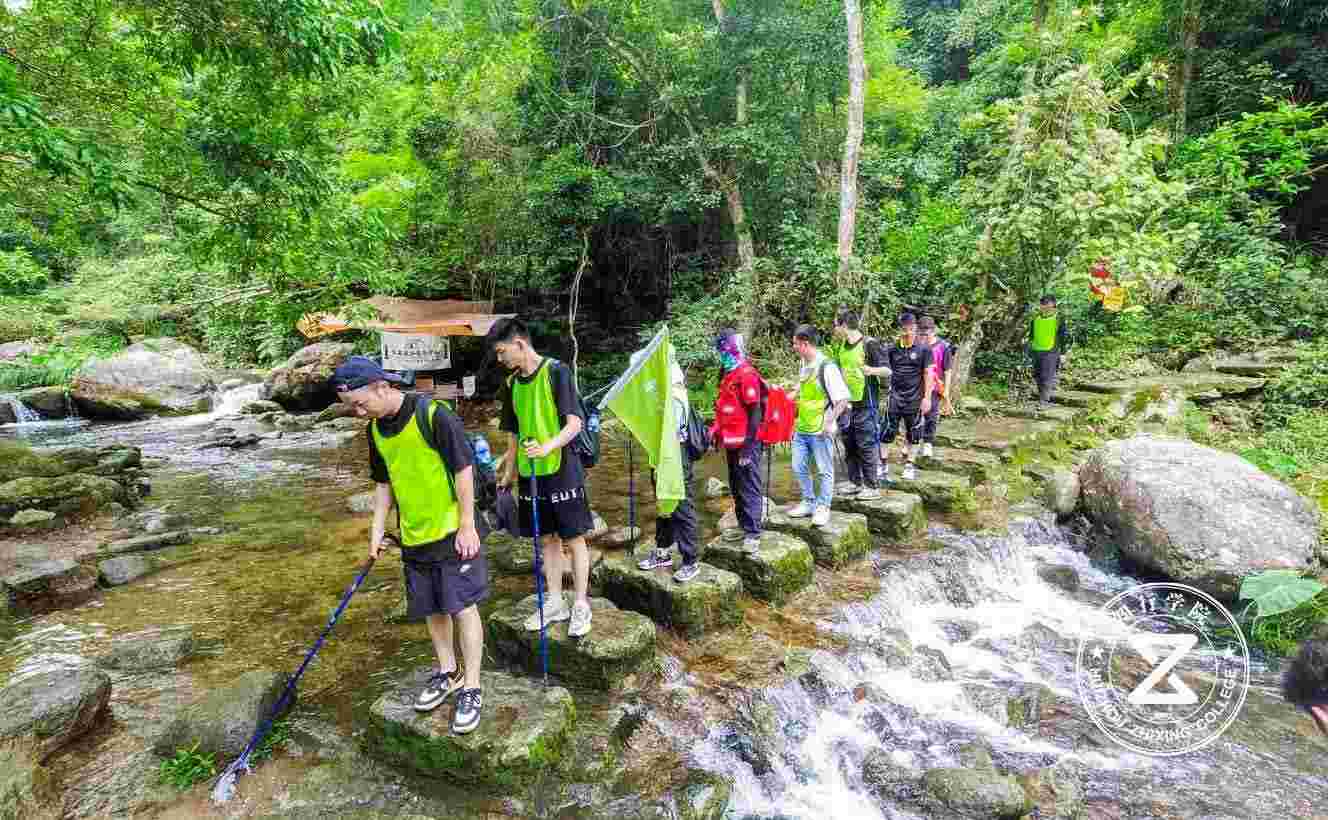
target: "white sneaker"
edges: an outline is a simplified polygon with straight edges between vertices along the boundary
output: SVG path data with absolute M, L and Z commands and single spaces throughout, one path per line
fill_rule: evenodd
M 918 458 L 922 451 L 922 444 L 914 444 L 909 449 L 908 461 L 914 461 Z
M 819 527 L 824 527 L 829 524 L 830 516 L 830 511 L 828 507 L 817 507 L 811 519 L 813 525 Z
M 857 500 L 862 501 L 870 501 L 879 500 L 882 496 L 878 488 L 864 487 L 857 496 Z
M 879 473 L 880 481 L 884 483 L 891 483 L 895 480 L 891 473 L 888 465 L 882 467 Z
M 812 506 L 803 500 L 787 513 L 788 516 L 794 518 L 803 518 L 812 516 L 814 511 Z
M 923 443 L 923 456 L 930 458 L 934 458 L 934 449 L 932 443 Z
M 568 633 L 569 637 L 581 637 L 587 634 L 591 629 L 592 612 L 589 604 L 577 602 L 572 608 Z
M 845 480 L 836 484 L 834 492 L 837 497 L 848 497 L 855 494 L 858 486 L 849 481 Z
M 903 472 L 903 480 L 910 481 L 916 479 L 916 466 L 911 462 L 905 465 Z
M 554 623 L 570 619 L 571 615 L 561 595 L 556 598 L 546 598 L 544 606 L 544 613 L 543 622 L 546 627 Z M 538 609 L 525 621 L 525 626 L 528 631 L 538 632 L 541 627 L 540 613 Z

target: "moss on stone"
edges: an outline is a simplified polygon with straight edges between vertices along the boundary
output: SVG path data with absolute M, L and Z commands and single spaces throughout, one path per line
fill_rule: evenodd
M 927 522 L 921 497 L 910 493 L 887 491 L 879 499 L 864 501 L 851 498 L 834 500 L 833 509 L 866 515 L 868 532 L 888 544 L 913 543 L 925 533 Z
M 712 630 L 736 625 L 743 618 L 737 601 L 743 590 L 743 582 L 738 575 L 703 562 L 698 577 L 684 584 L 676 584 L 667 570 L 641 570 L 627 557 L 605 558 L 594 570 L 594 579 L 605 597 L 621 608 L 644 614 L 659 623 L 673 627 L 691 639 Z
M 745 552 L 740 542 L 727 542 L 719 538 L 708 546 L 705 556 L 707 562 L 736 574 L 742 578 L 744 588 L 751 596 L 779 606 L 812 581 L 814 559 L 810 547 L 802 540 L 780 532 L 768 531 L 762 534 L 759 552 L 751 556 Z
M 646 616 L 635 612 L 620 610 L 610 601 L 593 597 L 591 604 L 594 615 L 591 632 L 582 638 L 569 638 L 567 621 L 553 624 L 546 629 L 550 673 L 575 686 L 609 691 L 616 689 L 654 658 L 656 633 L 654 623 Z M 536 611 L 536 596 L 529 597 L 491 614 L 486 622 L 491 650 L 509 663 L 517 665 L 534 674 L 542 670 L 539 633 L 526 630 L 524 621 Z
M 768 519 L 765 526 L 770 530 L 787 534 L 805 541 L 812 551 L 815 563 L 828 568 L 838 568 L 867 554 L 872 545 L 865 514 L 832 512 L 829 522 L 823 527 L 814 526 L 809 518 L 792 518 L 787 515 L 788 508 L 777 508 Z

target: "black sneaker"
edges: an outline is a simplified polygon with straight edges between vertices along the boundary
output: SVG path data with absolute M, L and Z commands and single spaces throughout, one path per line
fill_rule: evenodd
M 448 673 L 437 671 L 428 680 L 416 699 L 414 707 L 417 711 L 424 712 L 431 711 L 439 706 L 454 692 L 460 690 L 463 685 L 463 678 L 458 668 Z
M 452 718 L 451 729 L 454 734 L 466 734 L 471 732 L 479 725 L 482 707 L 482 691 L 478 688 L 460 690 Z

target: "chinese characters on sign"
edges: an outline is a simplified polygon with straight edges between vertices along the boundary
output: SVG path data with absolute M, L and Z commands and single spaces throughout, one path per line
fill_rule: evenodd
M 383 361 L 381 366 L 386 370 L 400 371 L 407 370 L 442 370 L 451 368 L 449 339 L 445 336 L 383 332 L 381 347 Z

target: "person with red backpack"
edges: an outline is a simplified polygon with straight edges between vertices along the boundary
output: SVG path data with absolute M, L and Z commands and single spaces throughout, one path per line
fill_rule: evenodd
M 758 435 L 764 419 L 768 391 L 763 379 L 747 358 L 742 335 L 731 329 L 724 329 L 717 335 L 715 344 L 724 374 L 720 382 L 715 409 L 715 420 L 711 430 L 711 439 L 726 455 L 729 478 L 739 529 L 725 531 L 721 536 L 730 541 L 742 539 L 744 552 L 753 553 L 758 551 L 763 528 L 765 489 L 760 468 L 763 444 Z
M 952 356 L 952 348 L 948 340 L 939 337 L 935 320 L 929 316 L 924 316 L 918 321 L 919 333 L 923 342 L 931 347 L 932 355 L 931 374 L 934 387 L 930 410 L 924 418 L 922 455 L 929 458 L 934 457 L 934 444 L 940 415 L 944 409 L 944 415 L 952 415 L 953 411 L 950 398 L 950 387 Z

